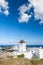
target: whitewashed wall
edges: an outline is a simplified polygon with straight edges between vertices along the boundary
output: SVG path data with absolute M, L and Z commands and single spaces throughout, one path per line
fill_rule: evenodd
M 26 50 L 26 43 L 21 43 L 23 44 L 19 43 L 19 52 L 25 52 Z
M 43 49 L 39 49 L 40 59 L 43 59 Z

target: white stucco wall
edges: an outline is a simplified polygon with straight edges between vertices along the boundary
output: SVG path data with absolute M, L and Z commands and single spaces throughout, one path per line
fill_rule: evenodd
M 41 59 L 43 59 L 43 49 L 40 48 L 39 50 L 40 58 Z
M 14 57 L 15 56 L 19 55 L 24 54 L 25 58 L 30 59 L 31 59 L 33 55 L 31 51 L 27 52 L 13 52 Z
M 33 55 L 31 51 L 24 53 L 25 57 L 25 58 L 30 59 L 31 59 Z
M 31 51 L 26 51 L 26 45 L 24 44 L 20 46 L 19 44 L 19 51 L 17 51 L 19 52 L 15 51 L 12 53 L 16 56 L 22 54 L 26 55 L 25 56 L 25 58 L 30 59 L 31 59 L 34 53 L 41 59 L 43 59 L 43 49 L 42 48 L 34 49 L 29 50 Z M 32 53 L 32 51 L 33 51 L 33 52 Z
M 19 43 L 19 52 L 25 52 L 26 50 L 26 43 L 21 43 L 23 44 Z

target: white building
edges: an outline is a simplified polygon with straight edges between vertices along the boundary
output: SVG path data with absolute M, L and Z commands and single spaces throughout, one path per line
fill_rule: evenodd
M 16 56 L 19 55 L 24 54 L 25 56 L 25 58 L 30 59 L 34 58 L 32 57 L 35 56 L 35 58 L 39 59 L 43 59 L 43 48 L 28 48 L 28 51 L 26 48 L 26 44 L 24 40 L 21 40 L 18 44 L 18 50 L 19 51 L 15 51 L 13 52 L 14 56 L 18 57 Z M 17 50 L 17 48 L 16 46 L 14 49 L 16 48 L 16 50 Z
M 39 50 L 40 59 L 43 59 L 43 49 L 41 47 Z
M 26 44 L 24 40 L 21 40 L 19 43 L 19 52 L 26 52 Z

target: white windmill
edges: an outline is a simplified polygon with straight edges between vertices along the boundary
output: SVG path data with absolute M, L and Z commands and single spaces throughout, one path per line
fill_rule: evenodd
M 24 40 L 20 40 L 22 41 L 19 41 L 19 52 L 25 52 L 26 50 L 26 44 Z

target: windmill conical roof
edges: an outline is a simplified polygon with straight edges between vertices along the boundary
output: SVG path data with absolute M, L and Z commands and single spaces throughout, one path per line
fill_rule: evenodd
M 20 40 L 19 43 L 25 43 L 25 41 L 24 40 Z

